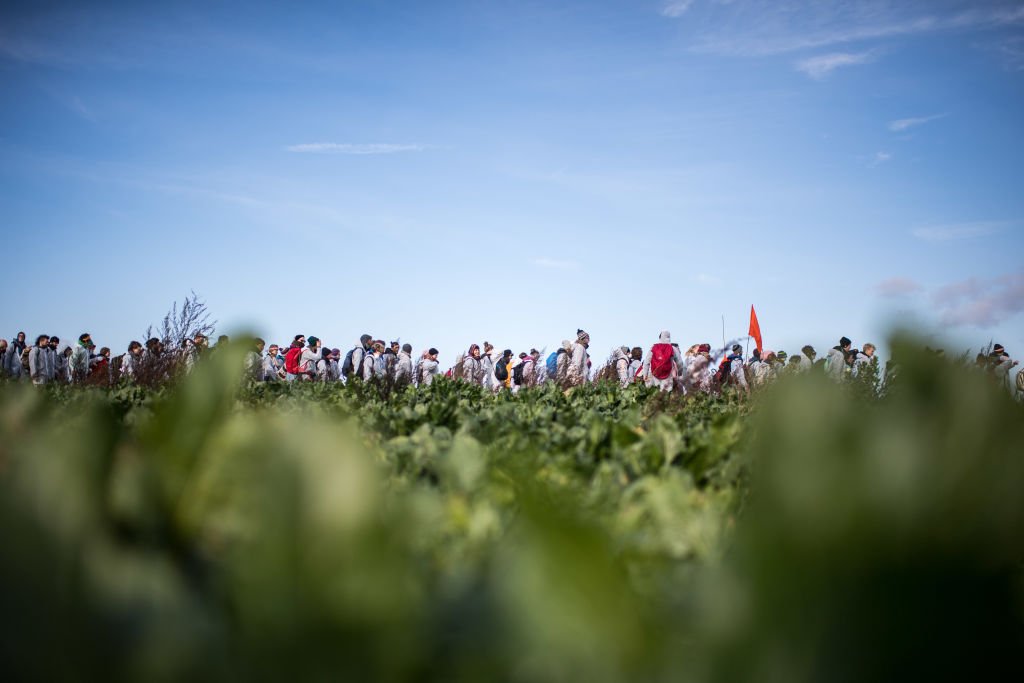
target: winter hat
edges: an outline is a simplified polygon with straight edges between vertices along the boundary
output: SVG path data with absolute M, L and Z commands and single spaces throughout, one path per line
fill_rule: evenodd
M 310 347 L 314 346 L 318 344 L 320 340 L 316 337 L 311 335 L 307 339 L 307 343 Z
M 992 350 L 994 354 L 1000 354 L 1004 353 L 1004 347 L 1000 344 L 995 344 Z
M 660 343 L 671 343 L 671 336 L 669 331 L 662 331 L 659 336 Z
M 851 340 L 844 336 L 839 340 L 839 346 L 842 347 L 848 346 L 852 344 Z
M 339 357 L 341 354 L 340 349 L 336 348 L 332 349 L 331 350 L 331 354 L 336 357 Z
M 581 329 L 577 329 L 577 341 L 581 341 L 586 338 L 589 338 L 589 334 L 585 331 Z
M 429 354 L 432 355 L 436 355 L 440 352 L 435 348 L 431 347 L 429 350 Z
M 697 349 L 698 353 L 710 353 L 711 349 L 710 344 L 704 343 L 699 345 Z

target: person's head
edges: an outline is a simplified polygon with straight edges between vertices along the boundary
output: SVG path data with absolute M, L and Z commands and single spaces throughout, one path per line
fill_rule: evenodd
M 133 340 L 128 347 L 128 351 L 131 355 L 136 356 L 141 354 L 143 347 L 141 342 Z
M 873 357 L 875 353 L 876 349 L 875 345 L 871 343 L 865 343 L 862 348 L 862 352 L 869 357 Z
M 581 329 L 577 329 L 577 341 L 585 347 L 589 346 L 590 341 L 590 337 L 588 333 Z
M 710 343 L 701 343 L 697 349 L 697 353 L 710 354 L 711 348 Z
M 842 350 L 847 351 L 852 347 L 852 341 L 844 336 L 839 340 L 839 346 Z
M 428 355 L 431 360 L 437 360 L 438 354 L 439 356 L 439 351 L 435 348 L 431 347 L 428 351 Z
M 226 344 L 230 341 L 228 335 L 223 335 L 223 334 L 219 336 L 217 341 L 217 345 Z
M 193 340 L 194 345 L 201 348 L 205 348 L 208 343 L 208 339 L 205 334 L 200 333 L 196 333 Z
M 743 349 L 742 350 L 742 346 L 738 344 L 734 344 L 731 348 L 733 354 L 741 354 Z
M 35 344 L 38 347 L 42 347 L 47 345 L 49 341 L 49 336 L 45 334 L 42 334 L 37 337 Z
M 659 343 L 671 343 L 671 335 L 669 331 L 662 331 L 659 336 Z
M 331 355 L 333 360 L 338 360 L 342 357 L 340 349 L 336 348 L 332 348 L 331 351 Z
M 372 340 L 372 336 L 368 334 L 364 334 L 360 336 L 360 341 L 361 345 L 365 348 L 370 348 Z
M 276 344 L 271 344 L 268 350 L 268 355 L 273 357 L 277 355 L 280 347 Z
M 65 357 L 69 357 L 73 354 L 73 350 L 70 346 L 66 346 L 64 349 L 63 354 Z
M 254 340 L 254 344 L 256 351 L 261 353 L 265 347 L 266 343 L 263 339 L 257 337 Z
M 994 344 L 992 350 L 991 355 L 996 356 L 1001 356 L 1006 355 L 1004 347 L 1000 344 Z
M 480 357 L 480 348 L 478 344 L 472 343 L 468 350 L 468 355 L 473 358 L 476 359 Z
M 787 352 L 783 351 L 779 351 L 776 355 L 776 359 L 781 362 L 785 363 L 788 358 Z
M 630 355 L 633 360 L 641 361 L 643 356 L 643 349 L 640 347 L 633 347 L 630 352 Z
M 402 352 L 406 353 L 411 355 L 413 348 L 410 343 L 407 343 L 402 346 Z
M 52 349 L 56 349 L 60 342 L 60 338 L 56 336 L 52 336 L 49 340 L 49 344 Z
M 6 339 L 0 339 L 0 352 L 5 352 L 8 347 L 8 343 Z
M 505 349 L 502 353 L 502 357 L 507 360 L 511 358 L 513 353 L 511 349 Z
M 99 352 L 99 356 L 105 359 L 109 359 L 111 352 L 110 347 L 102 347 Z
M 400 345 L 398 341 L 391 341 L 390 345 L 390 349 L 395 353 L 397 354 L 400 349 Z
M 812 362 L 816 356 L 816 352 L 812 345 L 806 345 L 801 348 L 802 353 L 808 357 Z
M 377 355 L 383 354 L 385 347 L 383 343 L 379 341 L 375 341 L 372 345 L 372 352 Z
M 17 333 L 16 338 L 18 342 L 23 343 L 25 342 L 26 338 L 26 333 L 23 331 L 21 331 Z
M 761 351 L 757 348 L 755 347 L 751 354 L 753 360 L 758 361 L 762 360 L 761 359 Z
M 526 358 L 527 357 L 527 353 L 525 352 L 521 352 L 518 357 L 521 360 Z
M 530 355 L 535 361 L 539 360 L 540 356 L 540 352 L 536 349 L 532 347 L 530 351 Z
M 152 352 L 159 352 L 162 346 L 159 338 L 155 337 L 152 337 L 147 340 L 145 345 L 147 349 Z
M 801 361 L 801 356 L 797 355 L 788 358 L 788 361 L 789 365 L 799 365 Z
M 86 347 L 91 343 L 91 335 L 88 333 L 82 333 L 78 339 L 79 344 Z
M 483 353 L 485 354 L 489 354 L 494 351 L 494 346 L 489 342 L 485 341 L 483 347 Z
M 315 350 L 319 348 L 320 344 L 320 340 L 315 336 L 308 336 L 308 344 L 309 348 Z

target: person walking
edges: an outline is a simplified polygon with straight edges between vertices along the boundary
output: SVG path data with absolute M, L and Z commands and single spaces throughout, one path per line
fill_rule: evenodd
M 628 346 L 621 346 L 613 350 L 609 358 L 609 362 L 613 369 L 620 386 L 625 387 L 630 381 L 629 369 L 630 363 L 630 358 L 629 356 L 630 350 Z
M 49 368 L 50 366 L 48 358 L 49 349 L 48 345 L 49 341 L 49 336 L 44 334 L 38 336 L 34 346 L 29 349 L 28 362 L 29 366 L 28 370 L 29 378 L 34 385 L 45 385 L 49 380 Z
M 581 329 L 577 329 L 577 341 L 571 345 L 570 358 L 568 369 L 568 381 L 571 386 L 580 386 L 584 384 L 588 381 L 589 371 L 589 363 L 588 350 L 590 342 L 590 337 L 588 333 Z
M 395 371 L 395 382 L 397 386 L 403 387 L 408 385 L 412 382 L 413 372 L 413 364 L 411 356 L 413 348 L 411 344 L 405 343 L 401 348 L 398 354 Z
M 22 357 L 27 348 L 26 341 L 26 333 L 20 330 L 7 347 L 3 360 L 3 365 L 7 375 L 13 379 L 17 379 L 23 376 Z
M 79 337 L 76 345 L 73 351 L 70 362 L 70 374 L 72 383 L 79 384 L 85 381 L 89 373 L 90 352 L 89 348 L 92 344 L 90 333 L 82 333 Z
M 268 382 L 275 382 L 284 379 L 283 365 L 280 363 L 278 353 L 280 347 L 276 344 L 271 344 L 266 355 L 262 359 L 263 381 Z
M 481 354 L 479 344 L 471 344 L 466 354 L 462 360 L 461 367 L 460 378 L 469 383 L 479 384 L 483 384 Z
M 436 348 L 431 348 L 423 353 L 419 366 L 419 386 L 430 386 L 439 370 L 438 356 L 439 352 Z
M 144 346 L 138 341 L 133 340 L 129 345 L 127 351 L 122 358 L 120 370 L 121 376 L 125 380 L 133 382 L 136 380 Z
M 341 374 L 347 382 L 354 377 L 362 377 L 363 371 L 364 360 L 367 354 L 371 352 L 373 339 L 370 334 L 364 334 L 360 336 L 359 343 L 352 348 L 346 355 L 341 368 Z
M 843 378 L 847 365 L 847 356 L 852 346 L 851 340 L 843 335 L 839 341 L 838 345 L 829 350 L 825 363 L 825 372 L 827 376 L 835 381 L 839 381 Z
M 641 375 L 648 386 L 653 386 L 664 392 L 672 391 L 676 378 L 679 374 L 679 368 L 675 354 L 675 349 L 671 342 L 671 336 L 669 331 L 662 331 L 659 336 L 659 341 L 652 346 L 643 363 Z

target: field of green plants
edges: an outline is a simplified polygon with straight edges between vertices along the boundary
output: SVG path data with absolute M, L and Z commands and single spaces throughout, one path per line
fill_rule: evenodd
M 5 680 L 764 681 L 977 680 L 993 673 L 1024 681 L 1024 411 L 980 374 L 894 341 L 899 376 L 881 399 L 810 376 L 788 379 L 744 403 L 731 396 L 687 398 L 601 384 L 564 392 L 552 387 L 494 397 L 473 386 L 447 381 L 391 394 L 373 385 L 290 384 L 246 386 L 237 379 L 242 356 L 219 352 L 175 388 L 91 390 L 0 385 L 0 672 Z

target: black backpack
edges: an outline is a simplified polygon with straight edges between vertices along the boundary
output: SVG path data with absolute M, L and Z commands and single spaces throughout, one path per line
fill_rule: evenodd
M 354 351 L 361 347 L 352 347 L 354 348 L 349 350 L 343 360 L 341 371 L 342 376 L 349 377 L 355 372 L 353 361 L 353 357 Z
M 496 379 L 503 382 L 508 379 L 507 360 L 503 357 L 497 361 L 494 368 L 494 372 Z
M 522 386 L 524 383 L 524 371 L 525 363 L 521 363 L 514 368 L 513 369 L 513 382 L 518 386 Z

